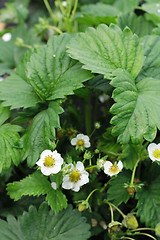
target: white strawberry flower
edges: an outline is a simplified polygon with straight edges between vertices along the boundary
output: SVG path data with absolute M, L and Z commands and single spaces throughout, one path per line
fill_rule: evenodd
M 44 150 L 41 154 L 40 158 L 36 163 L 37 165 L 41 167 L 41 171 L 44 175 L 49 176 L 51 174 L 56 174 L 61 170 L 61 166 L 63 163 L 63 158 L 61 156 L 56 150 L 52 152 L 51 150 Z
M 160 161 L 160 143 L 158 144 L 152 143 L 148 145 L 148 150 L 147 148 L 149 155 L 150 159 L 153 161 Z
M 106 161 L 103 166 L 104 166 L 104 173 L 110 176 L 112 176 L 118 174 L 123 168 L 123 164 L 120 160 L 118 163 L 113 164 L 109 161 Z
M 71 141 L 71 143 L 74 147 L 75 145 L 77 149 L 85 150 L 83 149 L 88 148 L 89 148 L 91 144 L 90 145 L 89 137 L 87 135 L 81 134 L 79 134 L 75 137 L 77 138 L 73 138 Z
M 70 189 L 76 192 L 78 192 L 79 191 L 81 186 L 89 182 L 89 174 L 84 168 L 84 166 L 82 162 L 78 161 L 75 166 L 72 164 L 70 164 L 70 168 L 68 173 L 65 175 L 64 175 L 63 179 L 62 188 L 66 189 Z
M 97 159 L 97 164 L 98 168 L 100 168 L 104 167 L 105 161 L 102 159 Z
M 11 33 L 6 33 L 2 36 L 2 40 L 6 42 L 10 41 L 12 36 Z

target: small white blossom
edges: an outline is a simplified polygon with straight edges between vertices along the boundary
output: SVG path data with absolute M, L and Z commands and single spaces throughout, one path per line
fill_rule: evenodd
M 7 42 L 10 41 L 12 36 L 11 33 L 5 33 L 2 37 L 3 41 Z
M 63 181 L 62 186 L 64 189 L 71 189 L 76 192 L 78 192 L 79 191 L 81 186 L 89 182 L 89 174 L 86 170 L 85 172 L 84 166 L 82 162 L 78 161 L 75 166 L 75 168 L 73 164 L 70 164 L 70 168 L 69 173 L 68 173 L 63 177 Z
M 160 143 L 158 144 L 152 143 L 148 145 L 148 150 L 147 148 L 149 155 L 150 159 L 153 161 L 160 161 Z
M 57 186 L 56 182 L 52 182 L 51 185 L 54 190 L 58 189 L 57 188 Z
M 87 135 L 81 134 L 78 134 L 75 139 L 74 137 L 71 141 L 71 143 L 74 147 L 75 145 L 77 149 L 80 148 L 78 149 L 84 150 L 84 148 L 88 148 L 90 147 L 90 143 L 89 138 Z
M 0 77 L 0 82 L 1 82 L 5 79 L 3 77 Z
M 112 176 L 117 174 L 123 169 L 123 165 L 121 161 L 120 161 L 116 164 L 117 163 L 113 164 L 109 161 L 106 161 L 104 164 L 104 173 L 110 175 L 108 176 Z
M 61 166 L 63 163 L 63 158 L 61 156 L 56 150 L 52 152 L 51 150 L 44 150 L 41 154 L 40 158 L 36 163 L 37 165 L 41 167 L 41 171 L 44 175 L 49 176 L 51 174 L 56 174 L 61 170 Z
M 62 4 L 65 8 L 67 6 L 67 2 L 65 1 L 63 1 Z
M 99 159 L 98 158 L 97 163 L 98 168 L 100 168 L 104 167 L 105 161 L 103 159 Z

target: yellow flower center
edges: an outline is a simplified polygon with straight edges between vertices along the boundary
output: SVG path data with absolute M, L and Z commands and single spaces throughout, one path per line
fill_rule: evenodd
M 44 166 L 49 167 L 53 167 L 55 163 L 55 159 L 51 156 L 50 157 L 49 155 L 45 157 L 44 162 Z
M 159 149 L 155 149 L 153 152 L 153 156 L 158 159 L 160 159 L 160 150 Z
M 75 183 L 79 180 L 80 180 L 81 173 L 80 175 L 79 171 L 75 170 L 72 170 L 72 172 L 69 176 L 69 178 L 71 182 L 75 182 Z
M 115 174 L 120 171 L 119 170 L 119 169 L 117 165 L 114 165 L 110 167 L 109 171 L 110 173 Z
M 84 140 L 83 139 L 79 139 L 77 142 L 77 146 L 82 147 L 84 146 Z

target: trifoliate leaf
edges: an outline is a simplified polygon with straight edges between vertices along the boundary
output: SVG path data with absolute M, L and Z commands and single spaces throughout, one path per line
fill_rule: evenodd
M 110 182 L 110 186 L 111 185 L 107 193 L 108 193 L 108 200 L 112 200 L 115 205 L 119 206 L 122 202 L 127 203 L 128 199 L 129 201 L 130 196 L 127 191 L 124 184 L 129 182 L 131 177 L 131 173 L 128 171 L 124 171 L 123 169 L 123 172 L 118 174 L 118 176 Z
M 89 228 L 90 230 L 90 225 L 86 223 L 86 219 L 83 217 L 81 215 L 77 210 L 73 210 L 71 206 L 70 206 L 65 210 L 60 213 L 56 214 L 51 210 L 49 210 L 46 204 L 42 204 L 37 211 L 36 207 L 31 206 L 28 212 L 24 212 L 22 216 L 19 216 L 17 220 L 12 216 L 7 217 L 7 222 L 3 220 L 0 220 L 0 239 L 7 240 L 49 240 L 47 239 L 54 240 L 75 240 L 73 239 L 82 240 L 87 240 L 90 236 Z
M 160 83 L 159 79 L 150 78 L 146 78 L 135 84 L 135 81 L 129 73 L 123 70 L 117 70 L 114 72 L 116 77 L 111 81 L 111 85 L 117 88 L 113 92 L 113 97 L 116 103 L 111 107 L 111 112 L 116 115 L 110 120 L 112 124 L 117 125 L 113 129 L 113 133 L 118 137 L 118 141 L 124 144 L 128 143 L 131 139 L 134 144 L 138 144 L 142 141 L 143 137 L 149 141 L 153 141 L 156 135 L 156 128 L 160 129 L 160 121 L 159 123 L 160 115 L 159 109 L 160 107 L 160 94 L 159 96 L 160 88 Z
M 77 34 L 70 42 L 68 46 L 68 51 L 71 57 L 78 60 L 84 64 L 83 68 L 90 70 L 94 72 L 102 74 L 109 78 L 111 77 L 112 73 L 116 68 L 126 69 L 135 79 L 138 74 L 143 64 L 144 60 L 144 54 L 143 47 L 139 45 L 139 40 L 137 36 L 132 34 L 128 27 L 122 32 L 118 26 L 111 24 L 110 27 L 102 24 L 97 27 L 97 29 L 92 28 L 88 28 L 86 32 Z
M 22 128 L 21 127 L 16 125 L 12 125 L 8 123 L 1 126 L 0 127 L 0 148 L 1 152 L 0 157 L 0 172 L 4 169 L 6 170 L 10 167 L 12 162 L 17 166 L 18 165 L 20 161 L 20 157 L 19 150 L 14 147 L 15 143 L 19 141 L 20 137 L 18 133 L 18 132 L 22 130 Z M 5 109 L 4 111 L 4 115 L 2 115 L 4 121 L 8 114 Z M 5 114 L 6 112 L 6 116 L 4 116 Z
M 152 36 L 147 36 L 141 39 L 141 45 L 145 46 L 144 47 L 145 53 L 144 51 L 145 58 L 146 56 L 144 64 L 138 76 L 137 81 L 139 81 L 144 78 L 147 77 L 160 78 L 160 63 L 159 59 L 160 53 L 160 36 L 150 35 Z
M 137 201 L 138 199 L 137 208 L 137 216 L 139 216 L 141 221 L 142 222 L 146 224 L 146 226 L 149 226 L 154 228 L 159 221 L 160 223 L 160 186 L 159 181 L 160 183 L 160 177 L 158 177 L 158 178 L 148 185 L 144 187 L 137 191 L 136 196 Z
M 9 183 L 7 186 L 8 195 L 13 199 L 16 201 L 20 199 L 23 196 L 30 195 L 28 196 L 33 196 L 46 195 L 47 193 L 46 200 L 50 206 L 56 213 L 67 207 L 67 199 L 65 195 L 59 190 L 55 190 L 51 187 L 51 183 L 47 180 L 47 177 L 41 174 L 42 173 L 38 171 L 28 176 L 20 181 L 12 182 L 14 183 Z
M 59 102 L 54 101 L 56 102 L 50 102 L 48 109 L 42 111 L 35 116 L 30 127 L 23 137 L 24 141 L 24 148 L 22 152 L 22 157 L 23 159 L 27 158 L 27 162 L 29 167 L 33 167 L 38 159 L 43 150 L 48 149 L 50 144 L 50 141 L 53 141 L 55 138 L 55 128 L 59 128 L 60 127 L 59 120 L 59 116 L 63 111 L 63 109 L 59 106 Z
M 40 171 L 38 171 L 28 176 L 20 181 L 12 182 L 14 183 L 9 183 L 7 186 L 7 191 L 10 198 L 15 200 L 15 201 L 19 200 L 22 196 L 30 195 L 28 196 L 37 196 L 46 194 L 51 190 L 52 190 L 50 182 L 48 181 L 46 176 L 42 175 Z
M 93 77 L 89 72 L 81 68 L 81 64 L 74 60 L 69 57 L 66 52 L 66 45 L 69 41 L 71 37 L 69 34 L 64 34 L 60 36 L 55 36 L 49 40 L 47 46 L 42 48 L 38 49 L 36 53 L 32 55 L 29 63 L 27 69 L 27 76 L 31 85 L 40 96 L 44 99 L 52 100 L 62 98 L 66 95 L 73 94 L 73 90 L 82 87 L 81 83 Z
M 135 33 L 139 36 L 141 37 L 147 35 L 149 35 L 151 33 L 154 26 L 152 22 L 151 21 L 147 21 L 144 16 L 138 16 L 134 13 L 129 13 L 131 14 L 124 14 L 120 16 L 117 20 L 119 26 L 122 30 L 127 26 L 131 29 L 133 33 Z

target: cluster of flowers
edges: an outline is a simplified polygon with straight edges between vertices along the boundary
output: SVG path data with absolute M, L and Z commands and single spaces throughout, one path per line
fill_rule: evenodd
M 35 163 L 41 168 L 41 172 L 45 175 L 48 176 L 52 174 L 56 174 L 62 170 L 63 176 L 62 188 L 66 189 L 70 189 L 76 192 L 80 191 L 80 187 L 89 182 L 89 174 L 85 169 L 84 165 L 82 162 L 78 161 L 75 165 L 71 163 L 69 164 L 64 164 L 64 161 L 60 154 L 55 149 L 53 152 L 50 150 L 44 150 L 41 154 L 40 159 Z M 120 161 L 117 163 L 113 164 L 109 161 L 106 161 L 102 159 L 98 159 L 97 161 L 97 165 L 98 169 L 104 169 L 104 173 L 109 175 L 110 176 L 116 175 L 117 174 L 122 170 L 123 166 L 122 162 Z M 89 148 L 91 144 L 90 145 L 89 137 L 85 135 L 81 134 L 78 134 L 76 138 L 71 139 L 71 144 L 76 147 L 76 149 L 84 150 L 85 148 Z M 55 191 L 57 187 L 55 182 L 51 184 Z

